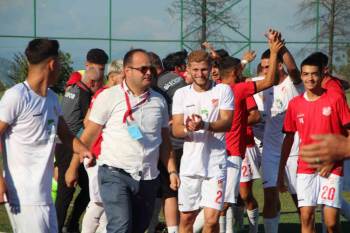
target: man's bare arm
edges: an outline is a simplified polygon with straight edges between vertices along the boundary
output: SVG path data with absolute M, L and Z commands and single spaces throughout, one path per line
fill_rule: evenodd
M 260 122 L 261 120 L 261 116 L 259 110 L 256 108 L 252 108 L 254 109 L 249 110 L 248 115 L 248 125 L 253 125 Z
M 167 128 L 162 128 L 162 133 L 161 131 L 162 138 L 162 142 L 160 146 L 160 159 L 167 170 L 169 174 L 170 182 L 170 186 L 173 190 L 177 190 L 179 188 L 180 182 L 177 169 L 176 166 L 176 159 L 175 154 L 172 148 L 169 135 L 169 129 Z
M 283 142 L 281 151 L 281 155 L 279 168 L 278 175 L 277 186 L 279 190 L 279 191 L 283 192 L 287 191 L 286 188 L 285 186 L 284 188 L 284 183 L 285 167 L 290 154 L 291 149 L 294 141 L 294 133 L 286 133 L 286 135 Z
M 277 77 L 276 73 L 277 67 L 277 59 L 278 53 L 283 46 L 284 46 L 283 42 L 279 40 L 277 35 L 275 35 L 274 39 L 270 41 L 269 42 L 270 51 L 269 68 L 267 75 L 264 79 L 255 82 L 256 86 L 256 92 L 259 92 L 268 88 L 272 86 L 276 83 L 277 83 L 276 77 Z

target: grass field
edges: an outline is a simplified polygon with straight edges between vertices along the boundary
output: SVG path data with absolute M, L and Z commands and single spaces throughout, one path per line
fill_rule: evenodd
M 279 232 L 284 233 L 295 233 L 300 232 L 300 227 L 299 222 L 298 215 L 289 194 L 280 194 L 281 202 L 281 217 L 280 221 Z M 264 232 L 262 222 L 262 218 L 263 196 L 261 181 L 260 180 L 255 183 L 254 188 L 254 193 L 257 200 L 259 204 L 260 210 L 259 228 L 259 232 Z M 9 233 L 12 232 L 6 212 L 4 206 L 0 206 L 0 233 L 5 232 Z M 343 218 L 341 218 L 342 229 L 344 233 L 350 233 L 350 222 L 348 222 Z M 317 211 L 317 226 L 318 228 L 317 232 L 321 232 L 321 224 L 320 213 L 321 212 Z M 350 193 L 344 193 L 345 198 L 350 202 Z M 347 99 L 350 100 L 350 94 L 348 91 L 347 95 Z M 0 167 L 2 164 L 2 160 L 0 155 Z M 246 228 L 240 232 L 248 232 Z M 247 225 L 247 221 L 245 218 L 245 225 Z
M 289 195 L 290 194 L 280 194 L 282 208 L 281 211 L 281 219 L 280 223 L 279 232 L 284 233 L 295 233 L 300 232 L 300 227 L 298 218 L 298 214 L 296 213 L 296 209 Z M 260 180 L 255 183 L 254 188 L 254 192 L 255 196 L 258 201 L 260 208 L 259 232 L 264 232 L 262 222 L 262 217 L 261 212 L 263 205 L 263 200 L 262 185 Z M 7 215 L 5 211 L 4 206 L 0 206 L 0 232 L 5 232 L 9 233 L 12 232 Z M 343 232 L 346 233 L 350 232 L 350 222 L 346 222 L 346 220 L 342 218 L 341 220 L 342 228 Z M 320 232 L 321 226 L 320 213 L 321 212 L 317 211 L 317 222 L 318 232 Z M 248 232 L 247 227 L 247 221 L 245 217 L 245 228 L 241 232 Z M 345 196 L 348 201 L 350 201 L 350 193 L 345 193 Z

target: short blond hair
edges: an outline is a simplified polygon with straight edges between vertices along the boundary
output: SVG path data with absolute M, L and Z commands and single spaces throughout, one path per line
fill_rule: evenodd
M 107 72 L 107 76 L 111 73 L 122 73 L 123 71 L 123 61 L 121 60 L 114 60 L 109 64 L 108 65 Z
M 203 61 L 208 63 L 209 65 L 211 61 L 211 59 L 209 53 L 208 53 L 204 50 L 195 50 L 190 53 L 188 57 L 188 64 L 190 64 L 192 62 L 203 62 Z

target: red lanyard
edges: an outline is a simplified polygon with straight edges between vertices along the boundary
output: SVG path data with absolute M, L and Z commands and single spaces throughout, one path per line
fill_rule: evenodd
M 125 113 L 124 112 L 123 123 L 127 123 L 126 122 L 128 116 L 132 122 L 134 119 L 132 115 L 132 109 L 129 96 L 127 92 L 124 88 L 124 83 L 122 83 L 121 86 L 124 92 L 126 104 L 127 105 L 127 109 Z M 143 99 L 134 106 L 134 108 L 135 108 L 141 105 L 146 102 L 150 94 L 149 95 L 149 90 L 148 92 L 143 95 L 145 95 Z

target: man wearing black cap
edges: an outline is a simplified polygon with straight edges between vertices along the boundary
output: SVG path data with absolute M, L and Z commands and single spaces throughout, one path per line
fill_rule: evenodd
M 87 70 L 72 73 L 67 85 L 65 94 L 62 99 L 62 108 L 63 116 L 66 121 L 69 128 L 78 137 L 83 128 L 83 121 L 89 106 L 92 95 L 102 86 L 105 66 L 108 60 L 108 56 L 103 50 L 95 48 L 90 50 L 87 54 L 85 66 Z M 65 180 L 65 173 L 69 166 L 73 154 L 71 150 L 62 144 L 57 144 L 56 149 L 56 161 L 58 168 L 58 186 L 56 203 L 55 204 L 57 213 L 59 233 L 61 232 L 64 225 L 68 208 L 73 196 L 75 189 L 67 187 Z M 79 176 L 78 183 L 81 188 L 81 190 L 74 203 L 73 209 L 67 225 L 67 232 L 79 232 L 79 220 L 81 215 L 85 210 L 89 201 L 88 178 L 85 170 L 83 166 L 80 166 L 78 176 Z

